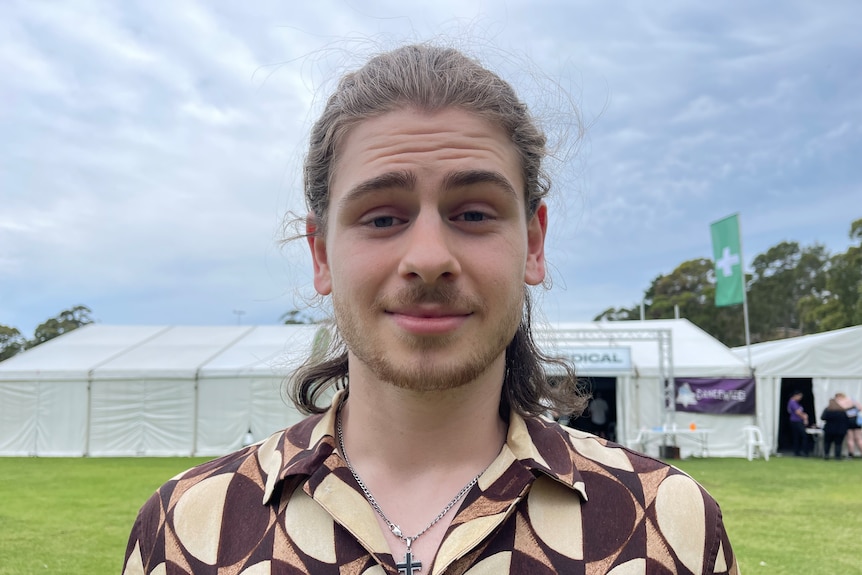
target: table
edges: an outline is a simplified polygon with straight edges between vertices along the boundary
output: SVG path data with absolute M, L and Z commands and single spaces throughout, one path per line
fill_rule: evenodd
M 810 427 L 806 427 L 806 432 L 810 438 L 812 438 L 814 445 L 813 455 L 817 457 L 824 457 L 824 436 L 822 428 Z
M 708 439 L 713 430 L 709 428 L 699 428 L 693 429 L 687 428 L 680 428 L 672 426 L 641 429 L 634 443 L 641 445 L 641 451 L 646 453 L 646 448 L 648 444 L 658 440 L 661 445 L 665 445 L 678 446 L 678 439 L 683 439 L 691 442 L 700 448 L 700 455 L 703 457 L 708 457 Z

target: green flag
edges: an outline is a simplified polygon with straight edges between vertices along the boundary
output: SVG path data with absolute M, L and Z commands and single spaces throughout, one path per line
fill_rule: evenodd
M 744 278 L 741 254 L 738 215 L 733 215 L 711 224 L 711 231 L 714 256 L 716 284 L 715 305 L 719 307 L 743 303 L 744 297 Z

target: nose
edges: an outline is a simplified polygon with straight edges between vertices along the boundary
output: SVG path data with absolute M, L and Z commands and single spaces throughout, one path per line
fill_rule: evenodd
M 417 218 L 403 238 L 404 242 L 402 255 L 399 265 L 399 274 L 406 278 L 420 278 L 423 282 L 431 284 L 440 280 L 453 278 L 461 272 L 460 264 L 454 252 L 456 240 L 448 229 L 447 222 L 443 220 L 439 213 L 422 213 Z

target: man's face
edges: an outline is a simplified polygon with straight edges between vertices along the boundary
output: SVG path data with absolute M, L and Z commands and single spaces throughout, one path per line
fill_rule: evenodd
M 404 108 L 364 121 L 352 129 L 341 144 L 330 191 L 328 229 L 324 238 L 310 238 L 316 291 L 332 295 L 337 325 L 349 348 L 351 369 L 365 369 L 378 378 L 409 389 L 428 390 L 445 389 L 467 384 L 495 364 L 502 370 L 505 349 L 515 333 L 523 311 L 524 283 L 535 285 L 544 280 L 544 241 L 547 213 L 543 203 L 529 222 L 526 217 L 520 162 L 515 149 L 502 130 L 477 115 L 454 108 L 430 114 Z M 310 217 L 310 231 L 316 226 Z

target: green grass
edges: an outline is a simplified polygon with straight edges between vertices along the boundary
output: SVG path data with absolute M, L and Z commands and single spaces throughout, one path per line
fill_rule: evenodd
M 170 458 L 88 459 L 0 458 L 0 575 L 63 574 L 119 574 L 127 537 L 138 508 L 163 481 L 204 459 Z M 720 501 L 728 530 L 744 575 L 862 574 L 862 461 L 827 461 L 784 457 L 750 462 L 742 459 L 691 459 L 674 463 L 701 482 Z
M 114 459 L 54 458 L 0 458 L 0 575 L 63 574 L 117 574 L 121 572 L 126 541 L 138 509 L 160 484 L 181 471 L 206 459 L 170 458 L 118 458 Z
M 816 458 L 777 457 L 769 461 L 737 459 L 690 459 L 679 462 L 678 466 L 699 481 L 720 502 L 725 523 L 743 575 L 862 574 L 862 460 L 826 461 Z

